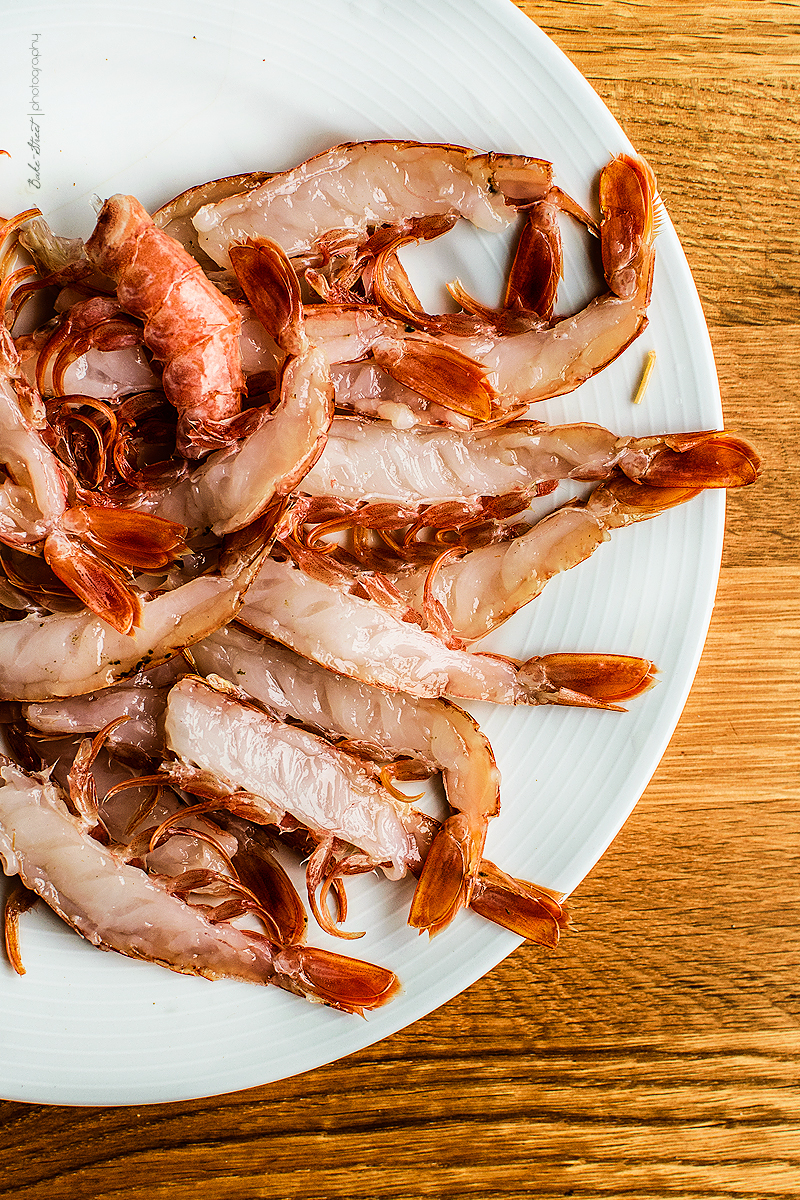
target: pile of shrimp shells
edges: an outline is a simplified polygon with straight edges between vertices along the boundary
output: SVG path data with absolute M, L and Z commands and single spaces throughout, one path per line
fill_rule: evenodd
M 450 258 L 458 262 L 463 276 L 463 263 L 468 262 L 472 245 L 486 246 L 486 238 L 462 221 L 449 235 L 449 245 L 435 243 L 404 250 L 403 258 L 414 280 L 448 277 L 454 273 L 449 267 Z M 567 282 L 559 308 L 574 310 L 587 301 L 593 292 L 585 239 L 572 230 L 565 230 L 565 273 Z M 525 516 L 526 521 L 532 522 L 571 495 L 584 495 L 588 490 L 587 485 L 567 484 L 560 487 L 557 501 L 550 497 L 533 502 Z M 491 644 L 509 654 L 515 641 L 518 654 L 521 635 L 529 635 L 528 619 L 520 616 L 511 619 Z M 441 792 L 437 784 L 427 784 L 420 806 L 442 817 Z M 424 307 L 429 311 L 442 311 L 445 306 L 438 288 L 419 286 L 418 291 Z M 549 723 L 570 718 L 578 714 L 552 713 L 524 714 L 525 718 Z M 491 252 L 498 258 L 508 251 L 511 234 L 498 236 Z M 495 709 L 478 702 L 468 702 L 464 705 L 476 714 L 497 717 Z M 356 880 L 354 890 L 355 897 L 362 895 L 369 885 L 363 880 Z M 504 713 L 499 723 L 520 721 L 520 713 Z M 590 578 L 587 583 L 587 596 L 596 598 L 596 584 Z M 57 742 L 51 748 L 57 761 L 62 748 Z M 563 402 L 558 402 L 548 410 L 548 415 L 563 407 Z M 407 904 L 410 884 L 405 883 L 403 902 Z M 296 879 L 299 869 L 293 864 L 289 869 Z M 484 302 L 496 301 L 496 297 L 482 296 Z M 596 564 L 588 564 L 588 574 L 592 573 Z M 30 321 L 30 310 L 24 313 L 26 320 Z M 419 791 L 419 785 L 412 785 L 410 790 Z M 170 668 L 159 668 L 168 676 Z M 580 714 L 580 725 L 584 724 L 584 714 Z M 540 647 L 530 646 L 530 653 Z M 545 630 L 545 637 L 550 636 L 550 630 Z M 287 856 L 282 855 L 282 860 L 288 862 Z M 106 761 L 102 753 L 99 760 Z

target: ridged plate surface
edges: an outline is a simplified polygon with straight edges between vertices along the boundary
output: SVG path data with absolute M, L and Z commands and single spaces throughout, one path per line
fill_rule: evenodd
M 544 156 L 555 163 L 559 184 L 585 205 L 596 204 L 596 180 L 606 160 L 631 146 L 597 95 L 549 39 L 507 0 L 243 0 L 231 5 L 192 0 L 159 0 L 159 4 L 29 0 L 4 4 L 3 147 L 11 158 L 0 158 L 0 210 L 5 216 L 38 203 L 58 233 L 87 236 L 94 224 L 93 201 L 119 191 L 134 193 L 151 209 L 194 183 L 251 169 L 281 170 L 338 141 L 365 138 L 413 138 Z M 444 1003 L 494 967 L 519 940 L 467 913 L 430 944 L 404 925 L 412 888 L 369 879 L 355 880 L 350 890 L 354 923 L 369 934 L 345 949 L 394 968 L 405 990 L 392 1004 L 362 1021 L 269 989 L 191 979 L 94 950 L 44 910 L 23 917 L 24 978 L 0 962 L 0 1096 L 64 1104 L 135 1104 L 210 1095 L 265 1083 L 330 1062 L 391 1034 Z M 707 631 L 719 569 L 725 497 L 711 493 L 656 520 L 620 533 L 587 563 L 549 585 L 544 595 L 491 638 L 490 646 L 520 658 L 561 648 L 639 653 L 657 660 L 662 682 L 624 715 L 562 710 L 474 709 L 495 748 L 503 779 L 503 812 L 491 829 L 487 855 L 510 871 L 569 893 L 599 859 L 635 805 L 664 751 L 685 702 Z M 627 434 L 710 428 L 722 424 L 718 385 L 703 313 L 677 236 L 667 218 L 660 231 L 650 327 L 614 365 L 570 396 L 538 407 L 536 415 L 552 420 L 590 419 Z M 436 305 L 444 281 L 455 276 L 490 302 L 498 297 L 507 245 L 466 227 L 408 261 L 424 301 Z M 569 232 L 560 309 L 567 311 L 599 289 L 578 236 Z M 657 368 L 643 405 L 630 403 L 648 350 L 657 351 Z M 31 144 L 32 120 L 39 126 L 38 152 Z

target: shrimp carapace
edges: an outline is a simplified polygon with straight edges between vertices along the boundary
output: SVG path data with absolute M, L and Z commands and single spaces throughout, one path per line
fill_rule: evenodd
M 166 395 L 178 411 L 177 447 L 185 457 L 196 458 L 233 440 L 226 428 L 240 412 L 244 381 L 239 343 L 241 316 L 233 303 L 210 281 L 198 264 L 178 242 L 156 226 L 142 205 L 132 196 L 114 195 L 103 204 L 95 229 L 85 247 L 90 259 L 117 284 L 117 298 L 123 309 L 144 322 L 144 341 L 162 368 L 162 382 Z

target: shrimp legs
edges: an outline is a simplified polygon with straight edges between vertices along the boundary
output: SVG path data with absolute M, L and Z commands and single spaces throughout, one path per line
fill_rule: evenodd
M 277 946 L 264 935 L 223 922 L 212 924 L 204 915 L 142 871 L 121 860 L 88 834 L 87 822 L 71 814 L 57 788 L 44 777 L 26 774 L 6 759 L 0 765 L 0 854 L 6 874 L 19 875 L 27 887 L 42 896 L 59 916 L 94 944 L 132 957 L 157 962 L 177 972 L 215 978 L 225 977 L 261 984 L 269 983 L 353 1014 L 385 1004 L 398 990 L 398 981 L 390 970 L 324 950 L 300 945 Z
M 499 776 L 491 747 L 471 716 L 448 700 L 417 698 L 372 686 L 322 668 L 271 640 L 258 639 L 234 626 L 229 626 L 192 647 L 193 659 L 202 671 L 222 676 L 282 718 L 290 717 L 338 740 L 344 749 L 380 763 L 414 766 L 413 775 L 441 770 L 449 807 L 473 830 L 472 841 L 482 849 L 487 824 L 499 811 Z M 409 924 L 434 934 L 445 927 L 461 907 L 469 905 L 496 922 L 541 943 L 555 945 L 560 927 L 566 920 L 559 904 L 545 890 L 512 878 L 480 856 L 475 870 L 465 857 L 444 856 L 437 847 L 440 840 L 448 847 L 453 845 L 452 825 L 441 827 L 430 819 L 428 835 L 409 805 L 408 816 L 416 843 L 425 842 L 419 861 L 409 860 L 407 869 L 420 876 L 412 904 Z M 426 865 L 432 850 L 435 856 L 429 869 Z

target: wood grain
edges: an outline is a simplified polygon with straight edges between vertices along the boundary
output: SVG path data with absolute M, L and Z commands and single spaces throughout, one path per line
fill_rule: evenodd
M 187 1195 L 199 1200 L 467 1197 L 482 1200 L 558 1197 L 694 1200 L 793 1198 L 800 1193 L 800 910 L 797 881 L 800 792 L 800 615 L 798 403 L 800 308 L 798 113 L 799 3 L 530 2 L 518 0 L 592 82 L 655 169 L 696 278 L 711 329 L 728 425 L 755 439 L 766 459 L 763 479 L 753 490 L 730 497 L 722 575 L 709 639 L 686 710 L 658 771 L 631 819 L 574 899 L 575 928 L 552 956 L 526 945 L 456 1000 L 400 1034 L 337 1064 L 276 1085 L 210 1100 L 135 1109 L 70 1109 L 0 1103 L 0 1196 L 22 1200 L 160 1200 Z

